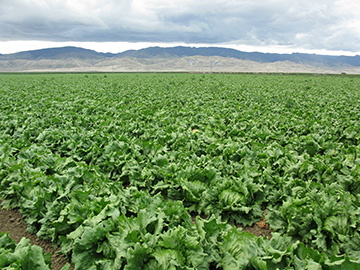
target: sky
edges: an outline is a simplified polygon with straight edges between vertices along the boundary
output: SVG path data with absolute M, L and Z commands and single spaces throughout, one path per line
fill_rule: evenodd
M 130 49 L 138 49 L 153 46 L 167 47 L 180 45 L 197 47 L 208 46 L 215 46 L 233 48 L 245 51 L 254 51 L 284 53 L 300 52 L 337 55 L 360 55 L 360 1 L 356 0 L 161 0 L 0 0 L 0 53 L 4 54 L 43 48 L 69 46 L 76 46 L 95 50 L 101 52 L 110 52 L 115 53 Z

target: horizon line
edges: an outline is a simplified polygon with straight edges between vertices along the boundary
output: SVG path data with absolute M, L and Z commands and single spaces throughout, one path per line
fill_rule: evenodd
M 100 54 L 108 54 L 117 55 L 129 51 L 137 51 L 145 49 L 154 48 L 161 48 L 163 49 L 180 47 L 187 48 L 193 48 L 197 49 L 204 48 L 215 48 L 235 50 L 236 51 L 250 53 L 273 54 L 283 55 L 300 54 L 326 56 L 353 57 L 360 56 L 360 54 L 356 53 L 352 53 L 344 51 L 324 51 L 321 53 L 315 51 L 301 50 L 302 49 L 285 52 L 275 52 L 256 50 L 247 50 L 239 49 L 235 47 L 221 44 L 220 45 L 212 44 L 198 44 L 200 45 L 192 44 L 175 44 L 171 45 L 163 44 L 156 44 L 148 46 L 135 48 L 129 48 L 116 52 L 112 51 L 104 51 L 94 48 L 89 48 L 89 46 L 79 46 L 82 44 L 75 44 L 71 45 L 61 44 L 63 45 L 54 46 L 42 47 L 24 50 L 18 50 L 14 52 L 4 53 L 0 53 L 0 55 L 10 55 L 27 52 L 37 51 L 62 48 L 76 48 L 93 51 Z

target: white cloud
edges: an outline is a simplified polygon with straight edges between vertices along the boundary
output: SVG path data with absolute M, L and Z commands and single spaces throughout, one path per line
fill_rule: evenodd
M 0 41 L 23 40 L 35 40 L 65 42 L 121 42 L 200 43 L 213 44 L 236 43 L 251 46 L 272 46 L 321 50 L 345 50 L 353 52 L 360 52 L 360 17 L 357 13 L 360 8 L 360 3 L 356 0 L 296 0 L 292 1 L 280 0 L 173 0 L 66 0 L 0 0 Z

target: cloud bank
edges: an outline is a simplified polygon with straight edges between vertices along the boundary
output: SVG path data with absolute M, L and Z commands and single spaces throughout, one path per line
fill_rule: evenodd
M 74 0 L 70 1 L 58 0 L 0 0 L 0 41 L 33 40 L 60 42 L 72 41 L 81 42 L 173 42 L 211 44 L 225 43 L 232 44 L 241 44 L 251 46 L 284 46 L 296 48 L 327 50 L 338 50 L 354 52 L 360 52 L 360 17 L 357 13 L 360 9 L 360 2 L 356 0 L 320 0 L 316 1 L 302 0 L 289 1 L 283 0 L 167 0 Z

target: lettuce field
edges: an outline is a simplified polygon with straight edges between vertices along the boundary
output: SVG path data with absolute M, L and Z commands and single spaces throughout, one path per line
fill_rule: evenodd
M 30 75 L 0 75 L 0 197 L 3 208 L 17 208 L 26 219 L 29 231 L 60 246 L 76 269 L 225 269 L 360 269 L 360 77 L 342 76 L 219 74 L 34 74 Z M 262 220 L 264 213 L 272 235 L 270 239 L 243 232 L 244 228 Z M 10 266 L 15 246 L 6 233 L 1 236 L 2 267 Z

